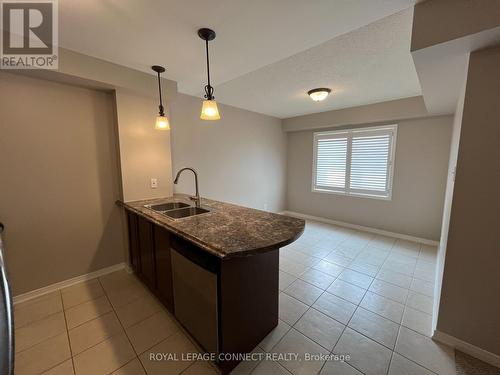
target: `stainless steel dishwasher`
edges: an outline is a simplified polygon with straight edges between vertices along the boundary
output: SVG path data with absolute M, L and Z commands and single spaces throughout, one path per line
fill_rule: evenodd
M 173 249 L 171 251 L 172 274 L 175 316 L 206 351 L 212 353 L 218 353 L 218 332 L 217 305 L 217 275 L 205 269 Z
M 12 300 L 4 259 L 4 248 L 2 238 L 4 227 L 2 223 L 0 223 L 0 287 L 1 291 L 0 312 L 0 373 L 3 375 L 14 375 L 14 326 L 13 319 Z

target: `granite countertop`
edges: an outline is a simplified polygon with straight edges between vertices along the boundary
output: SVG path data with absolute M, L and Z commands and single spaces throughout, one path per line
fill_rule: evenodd
M 288 244 L 296 240 L 304 232 L 305 220 L 244 207 L 232 204 L 202 198 L 201 206 L 213 210 L 208 213 L 175 220 L 145 207 L 143 205 L 179 201 L 192 204 L 185 195 L 175 195 L 173 197 L 118 203 L 127 209 L 170 231 L 191 242 L 210 253 L 222 258 L 226 258 L 238 256 L 245 256 L 265 252 Z

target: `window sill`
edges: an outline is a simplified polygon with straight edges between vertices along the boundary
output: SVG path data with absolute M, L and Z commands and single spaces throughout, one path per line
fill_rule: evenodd
M 368 194 L 354 193 L 350 193 L 339 191 L 317 189 L 311 188 L 311 192 L 315 193 L 326 194 L 339 195 L 347 197 L 362 198 L 369 198 L 378 200 L 382 200 L 391 201 L 392 199 L 392 193 L 387 196 L 374 195 Z

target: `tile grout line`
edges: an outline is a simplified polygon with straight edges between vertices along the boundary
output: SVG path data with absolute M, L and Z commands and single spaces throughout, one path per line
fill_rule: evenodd
M 401 328 L 401 325 L 399 325 L 398 330 L 398 334 L 397 332 L 396 338 L 394 342 L 394 347 L 391 351 L 391 355 L 389 360 L 389 364 L 386 373 L 386 375 L 389 375 L 389 372 L 391 368 L 392 362 L 394 355 L 398 338 L 399 337 L 399 333 Z
M 279 361 L 272 361 L 275 363 L 282 369 L 287 373 L 291 375 L 293 375 L 288 369 L 280 364 Z M 249 373 L 249 375 L 253 374 L 254 372 L 255 370 L 256 372 L 257 367 L 266 361 L 265 359 L 263 360 L 261 360 Z
M 336 319 L 333 318 L 328 315 L 323 313 L 317 309 L 313 308 L 313 304 L 325 293 L 327 293 L 326 289 L 322 291 L 322 293 L 315 300 L 312 305 L 308 305 L 306 304 L 308 307 L 306 311 L 302 314 L 300 316 L 291 326 L 290 324 L 290 329 L 285 333 L 271 349 L 271 350 L 277 346 L 279 345 L 279 344 L 288 333 L 293 329 L 307 338 L 317 345 L 318 345 L 323 348 L 325 348 L 320 344 L 318 343 L 314 340 L 303 333 L 299 330 L 295 328 L 295 326 L 302 318 L 308 311 L 312 309 L 321 313 L 338 322 Z M 334 348 L 340 338 L 345 330 L 347 326 L 345 324 L 344 328 L 339 336 L 339 338 L 333 347 Z M 341 272 L 334 278 L 334 279 L 330 285 L 337 280 Z M 318 372 L 319 374 L 323 368 L 326 362 L 327 361 L 325 361 Z M 293 298 L 302 303 L 305 303 L 301 301 L 292 296 L 289 297 Z M 331 351 L 327 349 L 330 353 L 333 352 Z M 334 276 L 330 275 L 328 275 L 332 277 Z M 340 322 L 339 322 L 340 324 L 344 324 Z M 327 255 L 328 256 L 331 252 Z M 333 249 L 332 252 L 334 251 Z
M 15 327 L 15 330 L 19 330 L 20 329 L 25 328 L 33 324 L 38 323 L 43 320 L 53 316 L 60 313 L 64 311 L 64 309 L 60 309 L 62 310 L 52 313 L 51 313 L 39 319 L 34 320 L 30 322 L 26 323 L 21 326 Z
M 395 350 L 393 352 L 397 354 L 411 362 L 429 371 L 434 374 L 439 375 L 422 364 L 419 363 L 411 359 Z M 399 340 L 400 333 L 402 328 L 405 328 L 412 331 L 417 333 L 419 334 L 421 334 L 407 327 L 401 326 L 399 327 L 398 334 L 396 341 L 396 345 L 397 343 L 398 338 Z
M 73 357 L 73 351 L 69 334 L 69 330 L 66 316 L 66 312 L 64 308 L 64 304 L 61 290 L 59 290 L 61 301 L 61 302 L 63 309 L 63 314 L 65 322 L 66 331 L 69 349 L 70 351 L 71 361 L 74 375 L 75 373 L 76 375 L 76 370 Z
M 114 370 L 110 373 L 107 375 L 113 374 L 113 372 L 115 372 L 123 368 L 132 362 L 137 359 L 140 364 L 141 364 L 141 368 L 145 369 L 142 366 L 142 364 L 140 360 L 139 360 L 137 356 L 136 357 L 127 362 L 118 368 Z M 145 374 L 147 375 L 147 373 Z
M 57 290 L 60 297 L 61 302 L 62 310 L 52 314 L 46 316 L 31 323 L 26 324 L 21 327 L 22 328 L 26 327 L 33 323 L 39 322 L 49 317 L 57 314 L 62 313 L 65 321 L 65 330 L 68 337 L 68 343 L 70 350 L 71 358 L 74 368 L 74 363 L 73 358 L 78 355 L 90 349 L 112 337 L 116 336 L 119 334 L 112 335 L 96 343 L 77 354 L 73 355 L 73 352 L 69 335 L 70 330 L 68 326 L 66 315 L 66 311 L 75 307 L 77 307 L 85 303 L 96 300 L 95 299 L 87 300 L 76 305 L 69 307 L 65 310 L 62 296 L 62 289 Z M 45 338 L 40 342 L 22 350 L 15 354 L 18 354 L 30 349 L 38 345 L 43 343 L 48 340 L 57 336 L 63 334 L 63 332 L 59 333 L 59 334 Z M 93 318 L 79 325 L 72 328 L 73 329 L 79 327 L 83 325 L 99 318 L 105 315 L 114 312 L 117 319 L 120 322 L 115 312 L 113 310 Z M 63 361 L 48 369 L 43 371 L 47 371 L 61 364 L 67 360 L 67 359 Z M 98 297 L 99 298 L 103 296 L 108 297 L 104 294 Z M 110 305 L 112 307 L 111 302 Z M 85 281 L 81 282 L 84 283 Z
M 385 299 L 403 306 L 403 311 L 408 307 L 415 310 L 425 314 L 428 315 L 432 315 L 412 307 L 405 304 L 402 304 L 387 297 L 372 291 L 368 289 L 365 289 L 365 293 L 359 304 L 355 305 L 358 307 L 358 306 L 378 316 L 396 324 L 401 325 L 402 325 L 402 322 L 397 322 L 391 319 L 384 316 L 379 313 L 368 308 L 364 306 L 361 306 L 361 303 L 368 292 L 369 292 Z M 352 303 L 354 303 L 340 296 L 338 296 L 326 290 L 324 292 L 328 293 L 346 301 Z M 406 327 L 418 333 L 420 333 L 409 327 Z M 297 299 L 297 298 L 290 296 L 291 297 L 295 299 Z M 305 303 L 303 302 L 299 300 L 299 302 Z M 429 336 L 425 335 L 423 335 L 427 337 Z M 350 284 L 353 285 L 355 284 Z
M 104 294 L 108 300 L 115 315 L 119 323 L 123 330 L 123 332 L 128 341 L 129 345 L 131 346 L 134 353 L 135 353 L 135 357 L 136 358 L 133 358 L 138 360 L 145 373 L 147 374 L 147 372 L 134 347 L 127 333 L 125 328 L 118 315 L 115 309 L 115 308 L 109 299 L 107 292 L 102 283 L 99 276 L 97 279 L 100 285 L 104 292 Z M 123 367 L 127 364 L 133 360 L 132 358 L 132 360 L 128 362 L 122 366 L 110 372 L 109 374 Z
M 338 338 L 335 344 L 330 352 L 330 354 L 335 354 L 333 351 L 337 345 L 348 327 L 350 328 L 349 325 L 354 315 L 359 307 L 359 305 L 357 305 L 356 308 L 346 324 L 345 323 L 344 328 Z M 357 370 L 363 374 L 365 373 L 363 372 L 357 368 L 355 366 L 351 365 L 347 362 L 347 364 Z M 319 371 L 320 373 L 326 364 L 326 360 L 325 362 Z M 366 294 L 367 290 L 365 293 Z
M 23 349 L 15 352 L 15 355 L 18 355 L 39 345 L 64 333 L 65 332 L 61 332 L 45 337 L 40 341 L 30 345 Z M 53 316 L 59 314 L 63 314 L 63 318 L 64 316 L 63 310 L 58 312 L 54 314 L 51 314 L 42 319 L 41 319 L 36 322 L 40 322 L 45 319 Z M 28 326 L 26 325 L 22 327 L 21 328 L 25 328 Z M 66 327 L 65 330 L 66 332 Z
M 96 278 L 104 293 L 96 298 L 83 301 L 66 309 L 65 310 L 62 294 L 62 289 L 57 290 L 61 302 L 62 310 L 52 314 L 50 314 L 42 318 L 24 325 L 21 327 L 25 327 L 33 323 L 35 323 L 54 315 L 62 313 L 65 319 L 66 333 L 68 337 L 68 343 L 70 350 L 71 359 L 74 371 L 74 357 L 91 349 L 105 341 L 120 334 L 118 333 L 105 338 L 96 343 L 77 354 L 73 355 L 73 351 L 71 345 L 71 341 L 69 337 L 69 329 L 66 317 L 66 311 L 82 305 L 91 301 L 93 301 L 104 296 L 110 305 L 111 310 L 103 314 L 97 316 L 81 324 L 72 328 L 73 329 L 81 326 L 94 320 L 98 319 L 106 314 L 113 313 L 116 317 L 135 353 L 135 350 L 129 339 L 128 335 L 126 335 L 125 329 L 116 312 L 113 305 L 110 301 L 106 292 L 100 281 L 100 278 Z M 62 332 L 56 335 L 46 338 L 42 341 L 23 350 L 17 353 L 21 353 L 29 349 L 63 333 Z M 156 312 L 151 315 L 138 322 L 133 324 L 131 327 L 138 324 L 156 314 Z M 47 371 L 65 362 L 67 359 L 47 369 L 43 371 Z M 139 297 L 122 306 L 125 306 L 135 301 L 141 297 Z M 74 285 L 76 285 L 85 283 L 85 280 L 80 283 Z M 127 362 L 124 366 L 133 360 Z M 134 359 L 138 358 L 138 354 Z
M 102 343 L 105 341 L 120 335 L 122 333 L 120 332 L 113 334 L 104 338 L 101 338 L 100 341 L 97 342 L 81 351 L 82 352 L 77 353 L 73 356 L 78 356 L 83 353 L 88 351 L 89 350 Z M 119 321 L 118 317 L 116 315 L 113 311 L 111 311 L 106 314 L 111 314 L 113 313 L 117 319 Z M 92 320 L 91 321 L 99 319 L 99 317 Z
M 141 366 L 147 375 L 147 371 L 139 357 L 141 355 L 155 346 L 160 344 L 175 334 L 174 333 L 162 339 L 158 342 L 149 347 L 140 353 L 137 352 L 130 339 L 126 331 L 126 329 L 123 325 L 112 303 L 108 300 L 113 310 L 123 330 L 123 331 L 133 350 L 136 355 L 135 358 L 125 364 L 114 371 L 118 370 L 134 360 L 137 359 L 141 365 Z M 160 304 L 161 309 L 146 317 L 140 321 L 135 323 L 128 327 L 129 328 L 133 327 L 152 317 L 153 316 L 158 313 L 168 311 Z M 182 327 L 178 323 L 175 317 L 173 320 L 180 332 L 184 333 Z M 104 291 L 106 298 L 108 298 L 107 292 L 103 286 L 99 278 L 98 278 L 101 285 Z M 127 304 L 122 306 L 125 306 L 136 301 L 140 297 L 135 299 Z M 156 297 L 147 291 L 150 296 L 156 300 Z M 195 363 L 194 361 L 188 368 Z M 189 336 L 188 339 L 192 342 Z
M 73 330 L 91 322 L 97 319 L 101 318 L 105 315 L 109 314 L 110 313 L 114 311 L 112 310 L 110 310 L 94 317 L 93 318 L 79 324 L 71 328 L 70 329 L 68 325 L 68 331 L 71 330 Z M 95 300 L 90 300 L 93 301 Z M 66 311 L 65 309 L 64 311 Z
M 375 275 L 370 283 L 370 284 L 366 290 L 364 295 L 360 302 L 357 306 L 351 317 L 348 322 L 345 326 L 343 331 L 332 350 L 331 354 L 332 353 L 347 328 L 348 327 L 356 332 L 373 341 L 378 343 L 377 341 L 370 338 L 364 335 L 351 327 L 349 327 L 349 324 L 359 308 L 363 308 L 361 305 L 362 300 L 363 300 L 368 292 L 369 289 L 373 283 L 376 278 L 376 275 Z M 387 370 L 387 374 L 389 372 L 392 358 L 392 356 L 394 352 L 395 351 L 391 350 L 391 359 L 389 363 Z M 363 374 L 365 374 L 363 372 L 354 366 L 347 363 L 350 366 L 357 370 Z M 388 255 L 385 260 L 386 261 L 394 246 L 395 242 L 394 242 Z M 377 276 L 378 274 L 382 268 L 382 266 L 380 266 L 378 271 Z M 385 318 L 373 312 L 371 312 L 383 318 Z M 400 325 L 398 328 L 398 332 L 399 334 Z M 396 345 L 397 337 L 395 342 L 394 347 Z
M 44 370 L 41 374 L 42 375 L 47 372 L 53 369 L 70 359 L 66 359 Z M 66 327 L 66 334 L 68 338 L 68 346 L 70 350 L 70 358 L 72 362 L 73 373 L 75 373 L 73 359 L 72 359 L 70 342 L 69 341 L 69 334 Z M 50 339 L 49 337 L 38 344 L 37 344 L 30 347 L 31 348 L 44 342 Z M 58 290 L 61 301 L 61 307 L 62 305 L 62 296 L 60 292 L 60 290 Z M 52 338 L 65 333 L 61 333 L 57 335 L 50 338 Z M 22 351 L 17 353 L 16 354 L 23 352 L 24 350 Z M 64 315 L 64 309 L 63 311 L 63 317 Z M 52 315 L 56 315 L 54 314 L 49 314 Z
M 68 336 L 68 340 L 71 348 L 71 341 L 69 338 L 69 331 L 88 323 L 98 319 L 107 314 L 113 313 L 116 318 L 121 326 L 121 323 L 116 313 L 113 309 L 113 307 L 107 296 L 104 292 L 104 289 L 99 280 L 99 283 L 104 293 L 97 298 L 85 301 L 78 304 L 79 305 L 72 306 L 67 309 L 63 309 L 64 314 L 68 310 L 81 305 L 88 302 L 93 301 L 99 298 L 104 297 L 106 298 L 112 309 L 112 310 L 100 315 L 93 318 L 81 324 L 70 329 L 67 327 Z M 75 354 L 72 358 L 81 354 L 91 349 L 105 341 L 111 338 L 119 335 L 121 333 L 117 333 L 109 336 L 86 348 L 80 352 Z M 84 283 L 85 281 L 81 282 Z M 66 321 L 66 315 L 65 318 Z M 61 296 L 62 298 L 62 293 Z

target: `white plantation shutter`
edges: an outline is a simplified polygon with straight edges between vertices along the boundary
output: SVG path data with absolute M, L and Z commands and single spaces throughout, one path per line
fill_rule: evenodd
M 386 194 L 388 189 L 391 149 L 391 133 L 379 134 L 375 133 L 365 135 L 362 133 L 359 135 L 353 134 L 352 141 L 350 181 L 350 190 L 360 192 Z
M 347 145 L 347 136 L 335 138 L 321 139 L 317 139 L 317 151 L 316 174 L 316 186 L 326 189 L 345 189 L 346 175 Z
M 388 126 L 329 132 L 315 133 L 314 140 L 313 191 L 340 193 L 349 195 L 368 196 L 390 199 L 391 193 L 394 147 L 397 125 Z

